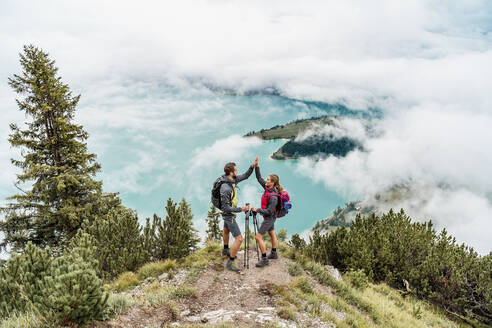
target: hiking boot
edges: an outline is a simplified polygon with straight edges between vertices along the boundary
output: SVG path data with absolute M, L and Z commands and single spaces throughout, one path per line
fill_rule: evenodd
M 278 256 L 276 251 L 273 251 L 269 254 L 268 254 L 267 258 L 270 259 L 278 259 Z
M 269 265 L 269 261 L 266 257 L 262 257 L 258 263 L 257 262 L 256 267 L 263 267 Z
M 223 249 L 222 252 L 222 256 L 225 256 L 230 257 L 230 254 L 229 249 Z
M 226 265 L 226 268 L 231 271 L 236 272 L 240 272 L 240 269 L 235 265 L 234 261 L 232 261 L 229 259 Z

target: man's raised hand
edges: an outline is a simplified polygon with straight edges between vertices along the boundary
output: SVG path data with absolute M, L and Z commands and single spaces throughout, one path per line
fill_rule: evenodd
M 258 165 L 258 157 L 257 155 L 252 165 L 252 167 L 257 167 Z

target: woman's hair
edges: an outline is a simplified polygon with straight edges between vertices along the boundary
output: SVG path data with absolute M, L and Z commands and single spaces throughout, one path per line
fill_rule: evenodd
M 275 188 L 279 191 L 277 192 L 281 192 L 283 191 L 283 187 L 280 185 L 279 181 L 279 177 L 275 174 L 270 174 L 269 176 L 271 181 L 274 183 L 274 188 Z

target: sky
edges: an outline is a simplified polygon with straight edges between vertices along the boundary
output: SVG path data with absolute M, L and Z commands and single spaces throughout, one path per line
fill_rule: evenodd
M 1 1 L 0 9 L 0 83 L 0 109 L 3 115 L 0 130 L 0 190 L 10 189 L 16 172 L 8 160 L 16 154 L 7 144 L 8 122 L 23 122 L 24 116 L 16 109 L 15 96 L 6 83 L 8 77 L 19 71 L 18 55 L 23 45 L 31 43 L 44 49 L 56 60 L 60 74 L 75 92 L 82 94 L 81 113 L 77 118 L 92 134 L 91 149 L 97 153 L 104 151 L 105 127 L 114 126 L 129 130 L 154 129 L 170 134 L 182 132 L 175 127 L 182 120 L 213 124 L 206 120 L 207 108 L 178 112 L 158 113 L 156 103 L 169 100 L 145 97 L 151 89 L 163 83 L 191 91 L 196 85 L 236 90 L 242 92 L 274 88 L 286 97 L 343 104 L 355 110 L 382 109 L 384 119 L 373 124 L 375 133 L 365 133 L 359 122 L 341 121 L 338 128 L 361 141 L 365 151 L 355 151 L 345 158 L 303 159 L 295 169 L 306 176 L 340 192 L 370 201 L 376 193 L 398 184 L 407 186 L 411 192 L 395 206 L 404 206 L 416 220 L 432 219 L 439 228 L 446 227 L 458 240 L 471 245 L 482 254 L 490 252 L 492 245 L 489 234 L 492 224 L 492 131 L 492 29 L 492 3 L 485 1 L 415 1 L 403 3 L 392 1 L 224 1 L 175 1 Z M 137 163 L 123 169 L 128 181 L 156 163 L 148 154 L 136 152 Z M 216 150 L 209 156 L 217 156 L 230 139 L 210 145 Z M 95 111 L 109 103 L 119 108 L 118 113 Z M 145 106 L 135 106 L 129 96 L 145 98 Z M 197 153 L 197 161 L 216 160 Z M 134 185 L 121 183 L 118 188 L 130 188 Z M 149 144 L 153 141 L 143 138 L 140 142 Z

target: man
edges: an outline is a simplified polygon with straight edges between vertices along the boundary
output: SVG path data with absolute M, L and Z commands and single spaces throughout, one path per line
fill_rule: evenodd
M 257 157 L 250 167 L 244 174 L 237 176 L 237 169 L 236 164 L 231 162 L 226 164 L 224 167 L 225 174 L 220 178 L 223 182 L 220 188 L 221 205 L 222 215 L 224 221 L 223 236 L 224 248 L 222 252 L 222 256 L 229 256 L 229 260 L 227 261 L 226 268 L 234 272 L 240 272 L 239 268 L 234 264 L 237 252 L 243 240 L 238 223 L 237 222 L 236 213 L 249 211 L 249 206 L 237 207 L 238 200 L 236 187 L 238 183 L 250 177 L 257 162 Z M 234 241 L 229 254 L 229 233 L 233 233 Z

